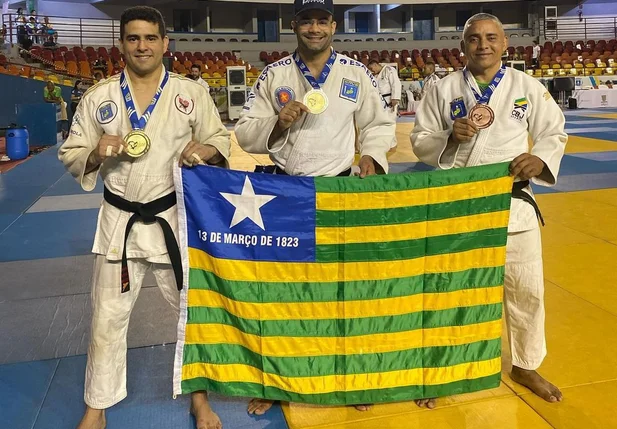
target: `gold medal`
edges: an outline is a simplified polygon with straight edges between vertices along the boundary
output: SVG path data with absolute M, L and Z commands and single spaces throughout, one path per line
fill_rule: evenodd
M 148 152 L 151 143 L 149 138 L 143 131 L 139 130 L 133 130 L 125 136 L 124 140 L 127 144 L 126 151 L 128 155 L 135 158 L 139 157 Z
M 303 104 L 305 104 L 309 110 L 309 112 L 316 115 L 323 113 L 327 109 L 328 105 L 328 100 L 326 94 L 321 90 L 317 90 L 313 89 L 305 94 L 303 100 Z

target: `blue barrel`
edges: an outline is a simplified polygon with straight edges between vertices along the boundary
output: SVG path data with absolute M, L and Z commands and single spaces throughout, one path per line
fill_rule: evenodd
M 24 126 L 19 128 L 10 128 L 6 130 L 6 155 L 12 160 L 19 160 L 27 158 L 29 154 L 29 135 L 27 130 Z

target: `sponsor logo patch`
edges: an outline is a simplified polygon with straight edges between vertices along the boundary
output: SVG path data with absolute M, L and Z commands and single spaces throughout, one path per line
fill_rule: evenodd
M 285 86 L 281 86 L 283 87 L 278 87 L 275 91 L 275 97 L 278 105 L 282 108 L 291 101 L 293 101 L 295 97 L 295 94 L 292 88 Z
M 107 124 L 113 121 L 117 115 L 118 111 L 117 105 L 112 100 L 108 100 L 101 103 L 98 108 L 96 116 L 97 120 L 100 124 Z
M 522 122 L 525 116 L 526 111 L 528 107 L 528 102 L 525 96 L 521 98 L 514 100 L 514 103 L 510 118 L 519 122 Z
M 174 104 L 179 111 L 187 115 L 191 114 L 194 108 L 194 102 L 191 98 L 183 94 L 179 94 L 175 96 Z
M 352 102 L 356 103 L 358 98 L 359 92 L 359 83 L 357 82 L 346 79 L 342 79 L 342 82 L 339 97 Z
M 452 120 L 459 118 L 463 118 L 467 116 L 467 112 L 463 97 L 460 97 L 455 99 L 450 102 L 450 115 Z

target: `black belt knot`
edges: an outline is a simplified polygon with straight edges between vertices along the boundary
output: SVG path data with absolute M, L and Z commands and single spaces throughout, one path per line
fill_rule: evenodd
M 545 223 L 538 205 L 532 196 L 523 190 L 525 188 L 530 184 L 529 180 L 524 180 L 526 181 L 513 182 L 512 195 L 513 198 L 520 199 L 530 204 L 534 209 L 538 218 L 541 222 L 544 227 Z
M 183 285 L 183 273 L 180 253 L 178 245 L 170 225 L 164 218 L 157 216 L 158 214 L 167 210 L 175 205 L 177 200 L 175 192 L 170 193 L 153 201 L 146 203 L 142 203 L 129 201 L 111 192 L 105 186 L 104 191 L 104 198 L 106 202 L 119 209 L 133 214 L 128 221 L 125 230 L 122 260 L 121 285 L 121 291 L 124 293 L 130 290 L 130 282 L 127 264 L 126 250 L 128 235 L 134 223 L 139 220 L 146 224 L 157 222 L 161 227 L 172 266 L 174 272 L 178 290 L 181 290 Z

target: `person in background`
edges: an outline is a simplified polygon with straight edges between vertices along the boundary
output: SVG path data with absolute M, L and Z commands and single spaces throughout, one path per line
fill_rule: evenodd
M 423 74 L 424 78 L 422 88 L 420 95 L 420 99 L 424 98 L 425 95 L 430 91 L 431 87 L 439 82 L 440 78 L 435 71 L 435 64 L 431 60 L 427 61 L 423 70 Z
M 43 43 L 43 47 L 47 48 L 48 49 L 54 49 L 58 46 L 57 45 L 54 40 L 54 38 L 53 36 L 49 36 L 45 42 Z
M 122 71 L 123 70 L 118 61 L 113 61 L 112 66 L 112 73 L 110 74 L 115 75 L 121 73 Z
M 539 60 L 541 52 L 541 49 L 537 41 L 533 40 L 532 57 L 532 61 L 533 65 L 535 68 L 539 68 Z
M 193 64 L 190 69 L 190 73 L 187 77 L 195 81 L 204 87 L 208 93 L 210 92 L 210 88 L 208 84 L 201 76 L 201 67 L 197 64 Z
M 54 29 L 47 16 L 44 17 L 43 29 L 44 33 L 48 35 L 53 37 L 55 43 L 56 42 L 57 44 L 58 35 L 57 31 Z
M 67 103 L 63 100 L 62 95 L 61 88 L 49 80 L 46 85 L 43 92 L 45 102 L 57 104 L 60 106 L 61 111 L 62 133 L 63 139 L 66 139 L 68 132 L 68 128 Z
M 395 122 L 398 115 L 398 108 L 400 103 L 402 87 L 396 68 L 392 66 L 385 66 L 373 59 L 368 63 L 368 68 L 373 74 L 378 84 L 378 89 L 381 95 L 387 104 L 389 112 Z M 393 148 L 397 146 L 396 138 L 394 138 L 390 148 Z
M 75 83 L 73 88 L 71 92 L 71 116 L 70 121 L 72 124 L 73 117 L 77 109 L 79 103 L 86 89 L 84 87 L 81 80 L 77 80 Z

